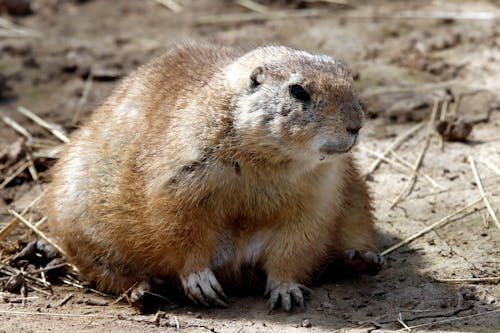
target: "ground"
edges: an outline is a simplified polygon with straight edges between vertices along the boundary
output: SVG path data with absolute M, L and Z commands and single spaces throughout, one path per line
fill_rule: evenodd
M 231 1 L 177 1 L 183 9 L 176 13 L 155 1 L 72 1 L 44 0 L 32 1 L 33 13 L 26 16 L 7 15 L 5 1 L 0 21 L 0 114 L 16 121 L 30 133 L 33 139 L 27 140 L 4 121 L 0 123 L 0 181 L 4 180 L 32 154 L 39 179 L 35 182 L 26 170 L 0 188 L 0 230 L 12 219 L 9 208 L 20 212 L 38 195 L 46 184 L 53 159 L 49 157 L 63 142 L 16 110 L 21 105 L 69 134 L 108 95 L 118 79 L 149 59 L 165 51 L 172 43 L 190 40 L 249 48 L 264 44 L 280 44 L 335 56 L 351 65 L 369 119 L 364 129 L 360 146 L 354 153 L 367 174 L 376 159 L 374 152 L 382 153 L 402 134 L 422 122 L 422 128 L 387 155 L 390 163 L 384 162 L 366 177 L 375 200 L 380 252 L 475 201 L 481 197 L 469 158 L 473 158 L 494 214 L 500 215 L 500 114 L 499 110 L 500 68 L 500 9 L 498 1 L 371 1 L 369 5 L 361 1 L 332 1 L 261 1 L 270 11 L 287 10 L 286 15 L 259 14 Z M 206 309 L 187 305 L 168 307 L 156 314 L 141 314 L 125 302 L 60 283 L 54 285 L 50 293 L 31 290 L 28 282 L 25 297 L 5 290 L 12 251 L 31 238 L 20 225 L 0 241 L 0 332 L 122 332 L 158 332 L 179 330 L 185 332 L 381 332 L 403 329 L 405 325 L 422 332 L 500 332 L 500 231 L 481 199 L 469 209 L 457 214 L 454 219 L 386 254 L 387 267 L 375 276 L 333 278 L 312 287 L 314 292 L 305 310 L 286 314 L 279 311 L 269 314 L 263 297 L 230 297 L 228 309 Z M 428 126 L 435 100 L 441 111 L 447 107 L 446 122 L 456 118 L 474 127 L 465 142 L 443 141 L 435 129 L 435 122 Z M 412 171 L 396 161 L 401 158 L 413 165 L 428 142 L 413 189 L 391 208 L 393 203 L 412 176 Z M 44 214 L 35 208 L 26 216 L 36 222 Z M 23 29 L 6 28 L 5 18 Z M 241 14 L 237 21 L 232 20 L 231 12 Z

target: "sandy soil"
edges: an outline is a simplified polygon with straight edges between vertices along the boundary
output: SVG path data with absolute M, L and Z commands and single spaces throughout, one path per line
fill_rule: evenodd
M 434 99 L 449 102 L 448 114 L 473 124 L 473 131 L 466 142 L 444 142 L 442 149 L 439 135 L 431 128 L 431 139 L 420 170 L 440 185 L 435 186 L 419 174 L 413 191 L 391 210 L 391 206 L 412 173 L 407 169 L 384 163 L 368 177 L 377 207 L 379 243 L 381 251 L 419 231 L 480 197 L 468 159 L 474 157 L 487 195 L 496 214 L 500 215 L 500 176 L 494 169 L 500 167 L 500 33 L 498 1 L 373 1 L 368 5 L 356 0 L 349 6 L 315 3 L 303 8 L 298 1 L 263 1 L 274 10 L 320 10 L 320 16 L 227 23 L 207 24 L 208 16 L 231 13 L 256 14 L 230 1 L 179 1 L 184 9 L 177 14 L 153 1 L 87 1 L 33 0 L 34 14 L 22 17 L 1 15 L 38 36 L 0 37 L 0 115 L 11 117 L 27 129 L 40 145 L 51 147 L 61 144 L 54 136 L 16 111 L 19 105 L 70 132 L 108 95 L 118 79 L 152 57 L 165 51 L 174 41 L 195 40 L 249 48 L 262 44 L 277 43 L 336 56 L 346 61 L 353 69 L 365 107 L 371 119 L 363 131 L 363 142 L 355 153 L 367 172 L 375 159 L 371 151 L 383 152 L 397 136 L 429 117 Z M 49 295 L 29 289 L 23 305 L 19 295 L 5 291 L 6 275 L 0 270 L 0 332 L 129 332 L 158 332 L 179 330 L 185 332 L 381 332 L 402 329 L 404 324 L 424 332 L 500 332 L 500 280 L 478 283 L 472 279 L 500 276 L 500 232 L 481 202 L 471 214 L 463 215 L 386 255 L 387 268 L 375 276 L 335 277 L 313 287 L 314 292 L 305 310 L 286 314 L 279 312 L 269 314 L 263 297 L 230 297 L 228 309 L 207 309 L 186 305 L 166 307 L 161 313 L 141 314 L 124 302 L 113 304 L 114 299 L 66 285 L 56 284 Z M 41 178 L 35 182 L 26 170 L 0 190 L 0 230 L 11 218 L 8 207 L 20 211 L 39 194 L 47 180 L 47 171 L 53 163 L 52 159 L 39 158 L 34 161 Z M 9 126 L 0 121 L 0 182 L 9 175 L 15 163 L 26 157 L 26 141 Z M 401 145 L 391 159 L 402 158 L 413 165 L 428 133 L 424 127 Z M 9 266 L 9 259 L 26 230 L 19 226 L 0 243 L 0 269 Z M 92 85 L 84 104 L 79 106 L 89 72 L 93 73 Z M 437 281 L 440 279 L 466 279 L 458 283 Z M 80 115 L 74 123 L 75 112 L 80 109 Z M 33 220 L 42 216 L 36 211 Z

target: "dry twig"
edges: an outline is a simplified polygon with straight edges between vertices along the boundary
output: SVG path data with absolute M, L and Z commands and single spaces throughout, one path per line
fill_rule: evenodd
M 406 329 L 409 329 L 409 326 L 405 323 L 404 322 L 402 316 L 402 315 L 403 314 L 399 313 L 397 321 Z
M 0 37 L 12 37 L 16 38 L 23 37 L 38 37 L 40 36 L 39 32 L 19 26 L 4 18 L 0 17 L 0 28 L 6 30 L 0 30 Z
M 479 159 L 479 163 L 480 162 L 484 164 L 494 172 L 498 175 L 500 176 L 500 169 L 491 163 L 483 159 Z
M 325 14 L 324 11 L 313 9 L 308 10 L 277 11 L 273 11 L 265 14 L 255 12 L 249 13 L 240 13 L 216 15 L 210 15 L 202 17 L 195 23 L 199 25 L 222 24 L 229 24 L 260 21 L 290 19 L 296 18 L 317 17 Z
M 93 73 L 91 68 L 85 82 L 81 97 L 80 98 L 77 105 L 72 121 L 73 124 L 76 124 L 79 120 L 81 113 L 86 102 L 88 98 L 89 93 L 92 86 L 93 80 Z
M 402 190 L 394 200 L 390 207 L 391 209 L 401 202 L 404 198 L 410 194 L 415 183 L 417 175 L 417 172 L 421 165 L 426 152 L 429 145 L 432 134 L 434 121 L 437 113 L 439 101 L 435 99 L 433 108 L 427 129 L 427 134 L 424 142 L 417 158 L 413 166 L 413 173 L 408 179 L 405 185 Z
M 29 110 L 21 106 L 17 108 L 17 111 L 24 115 L 42 127 L 48 130 L 56 137 L 60 140 L 65 143 L 69 143 L 69 138 L 62 132 L 54 126 L 54 125 L 47 122 Z
M 444 121 L 446 118 L 446 116 L 448 108 L 448 100 L 444 100 L 442 106 L 440 116 L 440 121 Z M 441 151 L 444 151 L 444 138 L 443 136 L 439 136 L 440 143 L 440 147 Z
M 467 319 L 475 317 L 478 317 L 500 312 L 500 309 L 496 309 L 498 310 L 489 311 L 482 313 L 451 318 L 438 321 L 435 321 L 423 324 L 411 326 L 407 328 L 403 328 L 398 331 L 402 331 L 406 330 L 408 331 L 414 329 L 419 328 L 436 325 L 460 320 Z
M 419 237 L 433 230 L 438 227 L 442 226 L 453 220 L 458 219 L 458 215 L 466 211 L 470 208 L 481 202 L 483 200 L 483 196 L 456 211 L 450 214 L 436 222 L 430 225 L 411 236 L 407 238 L 392 246 L 380 253 L 380 255 L 384 256 L 405 245 L 409 243 Z
M 397 155 L 393 150 L 391 153 L 396 159 L 396 160 L 391 159 L 385 156 L 381 152 L 371 150 L 364 147 L 358 147 L 362 150 L 378 158 L 378 159 L 403 170 L 404 171 L 410 170 L 413 171 L 413 166 L 408 162 L 402 158 Z M 442 189 L 446 189 L 444 187 L 438 184 L 428 175 L 417 170 L 417 175 L 424 177 L 433 187 L 437 187 Z
M 32 141 L 33 143 L 33 138 L 31 134 L 25 128 L 15 121 L 9 117 L 7 116 L 2 116 L 2 121 L 16 131 L 25 137 L 26 137 L 28 143 L 29 145 Z
M 75 296 L 73 295 L 75 294 L 71 293 L 67 295 L 64 299 L 59 302 L 58 307 L 62 307 L 64 305 L 73 297 Z
M 424 127 L 425 123 L 420 123 L 406 131 L 397 136 L 392 143 L 385 148 L 378 160 L 374 161 L 365 175 L 369 175 L 375 171 L 383 160 L 383 157 L 387 156 L 390 152 L 398 148 L 402 143 L 413 135 L 422 128 Z
M 154 0 L 158 3 L 176 13 L 178 13 L 182 11 L 182 7 L 174 0 Z
M 485 204 L 490 215 L 498 228 L 500 229 L 500 223 L 487 197 L 483 187 L 482 182 L 475 164 L 474 158 L 471 156 L 469 156 L 469 160 L 476 182 L 476 184 Z
M 16 216 L 2 229 L 0 231 L 0 241 L 7 236 L 8 233 L 18 224 L 19 220 Z M 45 194 L 47 190 L 44 190 L 44 191 L 25 207 L 20 214 L 22 216 L 26 214 L 34 205 L 38 203 Z
M 252 0 L 236 0 L 236 3 L 241 6 L 254 12 L 266 15 L 270 13 L 270 10 L 265 6 Z
M 67 256 L 66 252 L 54 242 L 49 238 L 41 231 L 24 218 L 24 217 L 15 211 L 11 209 L 7 209 L 9 213 L 14 216 L 25 225 L 32 230 L 39 236 L 65 256 Z
M 30 163 L 25 159 L 18 163 L 19 167 L 16 168 L 10 175 L 6 177 L 2 183 L 0 185 L 0 189 L 2 189 L 7 185 L 20 174 L 27 168 L 29 167 Z
M 454 283 L 475 283 L 492 282 L 496 282 L 500 281 L 500 276 L 496 276 L 494 277 L 471 278 L 465 278 L 447 279 L 435 278 L 435 280 L 439 282 Z

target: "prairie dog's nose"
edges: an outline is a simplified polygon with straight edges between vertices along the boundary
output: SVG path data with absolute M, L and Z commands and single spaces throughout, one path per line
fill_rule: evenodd
M 358 134 L 360 129 L 362 128 L 360 127 L 347 127 L 346 130 L 349 134 L 356 135 Z
M 363 111 L 362 111 L 361 107 L 357 101 L 352 102 L 344 102 L 340 107 L 341 112 L 345 121 L 346 130 L 349 134 L 356 135 L 359 131 L 363 125 L 364 117 Z

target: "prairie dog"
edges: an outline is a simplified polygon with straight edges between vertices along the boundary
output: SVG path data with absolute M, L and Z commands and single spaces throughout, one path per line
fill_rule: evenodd
M 225 294 L 216 276 L 239 270 L 244 263 L 257 267 L 267 274 L 266 292 L 271 309 L 280 304 L 287 312 L 295 304 L 304 305 L 304 285 L 333 253 L 345 253 L 350 260 L 356 257 L 371 266 L 380 265 L 380 259 L 374 252 L 374 231 L 371 199 L 349 151 L 356 143 L 364 119 L 348 67 L 332 57 L 312 54 L 281 46 L 261 47 L 247 53 L 228 48 L 188 45 L 176 47 L 130 75 L 76 133 L 55 167 L 48 195 L 47 206 L 51 230 L 67 253 L 69 261 L 78 267 L 83 277 L 95 283 L 103 291 L 119 293 L 138 283 L 132 294 L 132 299 L 139 299 L 148 288 L 150 280 L 171 277 L 178 278 L 187 296 L 198 304 L 225 306 Z

